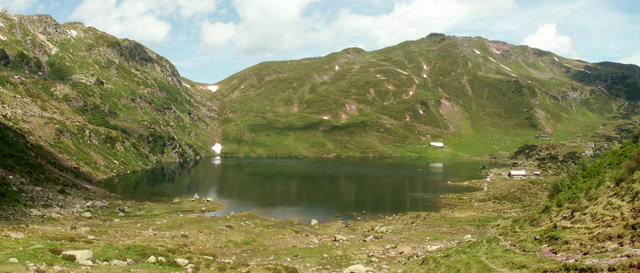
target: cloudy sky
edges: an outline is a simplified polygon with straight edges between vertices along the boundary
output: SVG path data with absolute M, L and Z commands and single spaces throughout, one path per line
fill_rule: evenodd
M 130 38 L 141 42 L 173 62 L 184 77 L 207 83 L 217 82 L 234 73 L 262 61 L 292 59 L 323 55 L 349 47 L 356 46 L 372 51 L 404 41 L 418 39 L 432 32 L 442 32 L 450 35 L 475 36 L 517 44 L 524 44 L 552 51 L 563 56 L 594 62 L 611 61 L 640 64 L 640 0 L 576 0 L 554 1 L 489 0 L 203 0 L 0 0 L 0 6 L 14 13 L 30 14 L 41 13 L 50 14 L 60 22 L 79 21 L 122 38 Z

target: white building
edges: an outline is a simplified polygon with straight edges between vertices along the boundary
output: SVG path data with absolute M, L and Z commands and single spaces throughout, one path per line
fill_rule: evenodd
M 432 147 L 440 148 L 444 148 L 445 146 L 443 142 L 430 142 L 429 146 Z
M 513 171 L 509 171 L 509 177 L 514 178 L 523 178 L 527 176 L 527 174 L 525 170 L 511 170 Z

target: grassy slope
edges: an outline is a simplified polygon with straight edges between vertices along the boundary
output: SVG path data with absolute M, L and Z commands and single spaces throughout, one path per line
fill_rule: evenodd
M 551 194 L 551 200 L 541 211 L 523 219 L 521 224 L 525 226 L 544 227 L 542 234 L 544 240 L 561 250 L 571 249 L 576 250 L 588 248 L 592 252 L 599 252 L 604 251 L 613 244 L 623 247 L 635 247 L 640 241 L 639 225 L 640 207 L 640 146 L 637 133 L 632 140 L 605 153 L 602 157 L 574 172 L 566 178 L 559 179 L 554 185 Z
M 211 145 L 215 143 L 216 127 L 213 120 L 216 111 L 211 106 L 203 88 L 184 86 L 177 71 L 167 60 L 134 41 L 122 40 L 78 23 L 59 24 L 45 15 L 25 16 L 2 13 L 0 17 L 0 34 L 8 39 L 0 41 L 0 60 L 7 61 L 5 66 L 0 66 L 0 120 L 4 123 L 25 132 L 34 143 L 38 143 L 51 150 L 70 165 L 77 166 L 84 171 L 99 178 L 149 167 L 159 160 L 173 160 L 191 158 L 207 154 Z
M 534 134 L 551 133 L 557 141 L 574 139 L 594 132 L 615 113 L 625 112 L 621 108 L 628 103 L 592 86 L 583 84 L 570 78 L 586 63 L 562 58 L 540 50 L 488 41 L 481 38 L 431 36 L 372 52 L 351 48 L 319 58 L 312 58 L 295 61 L 266 62 L 247 69 L 219 83 L 220 89 L 214 95 L 219 107 L 222 138 L 227 155 L 288 156 L 314 156 L 327 155 L 350 156 L 419 156 L 438 154 L 479 156 L 504 151 L 511 151 L 525 143 L 535 143 Z M 428 140 L 445 140 L 450 151 L 430 151 L 424 147 Z
M 23 134 L 0 122 L 0 157 L 2 161 L 0 168 L 0 208 L 3 208 L 0 218 L 5 217 L 4 213 L 8 207 L 23 206 L 23 207 L 50 206 L 54 205 L 46 198 L 38 198 L 28 187 L 19 182 L 26 181 L 31 185 L 50 192 L 41 195 L 69 193 L 74 189 L 78 189 L 81 184 L 91 182 L 91 178 L 83 173 L 62 163 L 59 158 L 44 147 L 29 142 Z

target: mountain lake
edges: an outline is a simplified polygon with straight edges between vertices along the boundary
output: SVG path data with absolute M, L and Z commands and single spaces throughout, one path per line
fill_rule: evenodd
M 138 201 L 168 202 L 177 197 L 191 198 L 197 193 L 200 198 L 211 198 L 227 203 L 224 210 L 204 213 L 208 215 L 223 215 L 250 210 L 258 215 L 270 218 L 290 219 L 308 223 L 312 219 L 324 222 L 340 219 L 345 220 L 363 219 L 411 211 L 437 211 L 446 205 L 439 201 L 442 194 L 471 192 L 479 189 L 455 182 L 481 178 L 481 167 L 491 168 L 495 164 L 478 161 L 458 161 L 444 162 L 421 159 L 231 159 L 210 158 L 197 161 L 174 163 L 164 163 L 154 168 L 108 179 L 103 184 L 107 190 Z

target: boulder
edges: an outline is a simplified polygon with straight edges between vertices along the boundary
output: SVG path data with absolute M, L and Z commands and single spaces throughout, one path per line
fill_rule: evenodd
M 183 267 L 189 264 L 189 261 L 187 259 L 177 258 L 173 260 L 180 266 Z
M 150 263 L 152 264 L 157 262 L 158 261 L 156 257 L 152 255 L 146 260 L 146 263 Z
M 65 251 L 61 254 L 61 258 L 62 258 L 69 261 L 74 261 L 77 263 L 81 264 L 81 262 L 86 263 L 91 261 L 93 257 L 93 254 L 91 250 L 68 250 L 70 251 Z
M 128 206 L 120 206 L 122 207 L 118 207 L 117 210 L 118 212 L 123 213 L 128 213 L 129 211 L 129 210 Z
M 357 265 L 353 265 L 345 269 L 344 269 L 343 273 L 361 273 L 374 272 L 374 270 L 372 268 L 366 267 L 360 264 L 355 264 Z
M 109 205 L 107 204 L 109 203 L 100 201 L 95 201 L 93 204 L 94 207 L 97 208 L 101 208 L 99 209 L 105 208 Z
M 344 236 L 336 234 L 335 236 L 334 234 L 334 241 L 338 242 L 339 241 L 347 241 L 347 238 Z
M 166 259 L 164 257 L 160 256 L 157 258 L 158 262 L 163 263 L 167 263 Z

